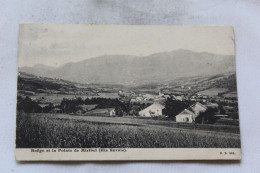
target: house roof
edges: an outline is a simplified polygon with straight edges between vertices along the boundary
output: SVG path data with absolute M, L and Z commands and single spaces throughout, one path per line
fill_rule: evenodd
M 166 108 L 165 107 L 159 103 L 158 102 L 154 102 L 153 104 L 140 111 L 141 112 L 149 109 L 154 106 L 156 106 L 162 109 Z
M 206 109 L 208 108 L 204 105 L 198 102 L 195 103 L 188 108 L 187 109 L 193 112 L 194 112 L 194 109 L 196 105 L 198 105 L 204 109 Z
M 152 104 L 158 106 L 162 109 L 166 108 L 165 107 L 159 103 L 157 102 L 155 102 Z
M 207 109 L 207 107 L 199 102 L 197 102 L 194 104 L 192 105 L 199 105 L 204 108 Z
M 49 103 L 40 103 L 42 104 L 37 104 L 42 108 L 43 108 L 49 105 Z
M 189 114 L 193 116 L 195 116 L 195 114 L 191 111 L 187 109 L 184 109 L 181 113 L 177 115 L 177 116 L 181 114 Z

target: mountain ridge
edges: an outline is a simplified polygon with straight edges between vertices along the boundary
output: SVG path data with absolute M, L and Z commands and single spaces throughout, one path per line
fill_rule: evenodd
M 29 73 L 40 76 L 61 78 L 63 79 L 81 83 L 120 84 L 124 84 L 129 85 L 134 84 L 142 84 L 157 81 L 157 82 L 161 81 L 172 80 L 181 77 L 212 75 L 230 72 L 235 72 L 235 60 L 233 55 L 217 55 L 205 52 L 199 53 L 181 49 L 176 51 L 155 53 L 150 55 L 141 57 L 132 55 L 105 55 L 94 58 L 91 58 L 76 62 L 67 63 L 57 68 L 51 67 L 46 67 L 44 64 L 41 68 L 29 67 L 25 67 L 19 68 L 19 71 Z

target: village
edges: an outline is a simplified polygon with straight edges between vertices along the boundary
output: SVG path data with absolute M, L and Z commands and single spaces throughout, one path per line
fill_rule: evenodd
M 158 117 L 162 118 L 173 117 L 175 122 L 184 123 L 192 123 L 199 122 L 195 120 L 201 114 L 206 112 L 210 109 L 214 109 L 216 112 L 210 112 L 211 115 L 207 115 L 219 120 L 220 121 L 231 121 L 237 118 L 232 117 L 233 114 L 229 111 L 234 108 L 231 106 L 222 106 L 220 101 L 221 106 L 215 102 L 211 102 L 212 98 L 203 96 L 199 94 L 195 96 L 192 96 L 190 100 L 187 99 L 183 96 L 165 95 L 159 91 L 158 95 L 146 94 L 140 94 L 135 98 L 130 100 L 130 103 L 134 105 L 142 104 L 146 106 L 143 107 L 133 114 L 131 109 L 128 113 L 123 116 L 131 116 L 147 118 L 154 118 Z M 89 116 L 93 115 L 100 116 L 109 116 L 113 117 L 115 116 L 119 116 L 117 109 L 114 107 L 100 109 L 96 109 L 97 104 L 87 105 L 84 104 L 77 107 L 79 108 L 75 114 L 84 116 L 88 115 Z M 177 115 L 173 111 L 173 115 L 165 114 L 165 104 L 170 100 L 175 102 L 180 103 L 184 102 L 189 103 L 187 107 L 181 107 L 184 109 L 179 113 Z M 237 104 L 234 100 L 232 103 L 229 99 L 227 103 Z M 170 109 L 180 109 L 179 105 L 177 108 L 173 107 Z M 122 92 L 119 92 L 121 95 L 122 96 Z M 124 94 L 123 98 L 125 98 Z
M 85 116 L 116 117 L 129 116 L 139 118 L 153 118 L 167 119 L 179 123 L 185 123 L 238 124 L 238 107 L 236 90 L 230 87 L 229 82 L 232 76 L 225 75 L 223 76 L 211 77 L 209 81 L 201 78 L 182 81 L 178 81 L 170 85 L 154 85 L 138 87 L 123 87 L 119 85 L 112 86 L 106 85 L 82 85 L 58 79 L 46 78 L 25 74 L 23 73 L 19 75 L 20 82 L 18 84 L 18 102 L 21 101 L 21 108 L 18 104 L 18 108 L 25 112 L 51 113 L 58 114 L 66 113 L 70 115 Z M 26 110 L 23 105 L 28 106 L 28 101 L 36 107 Z M 35 84 L 42 87 L 33 88 Z M 207 86 L 203 88 L 200 86 Z

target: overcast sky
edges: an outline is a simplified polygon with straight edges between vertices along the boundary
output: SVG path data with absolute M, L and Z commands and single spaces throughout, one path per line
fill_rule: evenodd
M 116 54 L 144 56 L 160 52 L 167 52 L 179 49 L 185 49 L 197 52 L 206 52 L 227 55 L 234 55 L 234 37 L 232 27 L 216 27 L 164 26 L 135 26 L 83 25 L 76 25 L 27 24 L 25 25 L 20 25 L 19 36 L 19 67 L 28 66 L 33 66 L 36 64 L 42 64 L 56 67 L 69 62 L 75 62 L 98 56 Z

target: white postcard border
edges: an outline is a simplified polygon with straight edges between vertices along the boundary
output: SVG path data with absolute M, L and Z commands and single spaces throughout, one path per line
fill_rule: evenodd
M 82 160 L 89 161 L 116 161 L 139 160 L 241 160 L 241 148 L 16 148 L 15 151 L 16 160 L 21 161 L 78 161 Z

